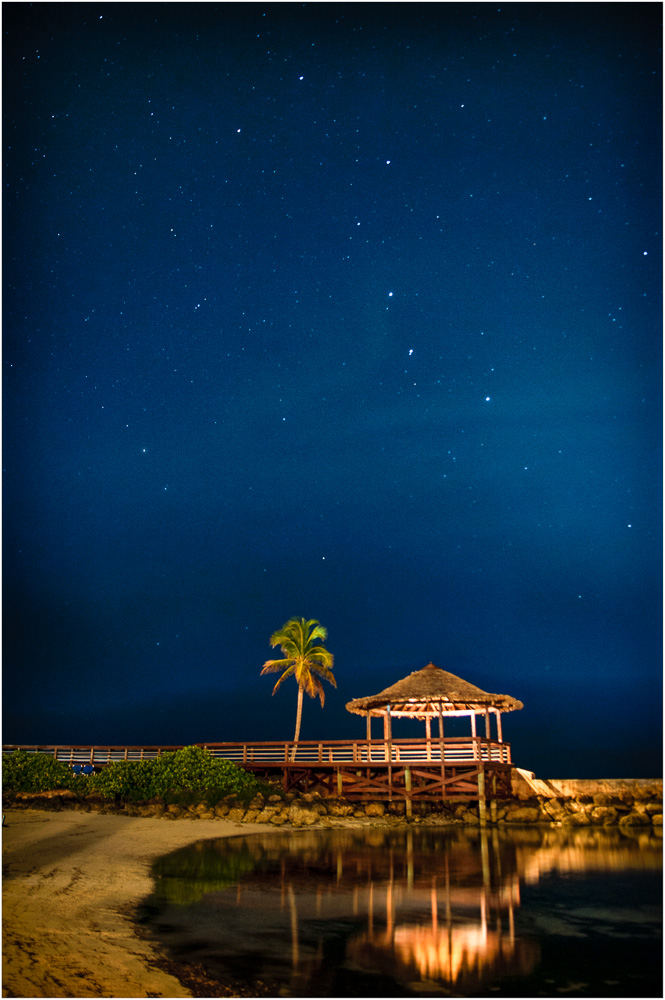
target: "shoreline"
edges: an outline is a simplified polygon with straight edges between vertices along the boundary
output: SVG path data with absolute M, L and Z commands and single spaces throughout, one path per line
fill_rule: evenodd
M 3 997 L 255 997 L 276 995 L 264 982 L 212 981 L 200 966 L 174 963 L 138 920 L 139 906 L 154 890 L 150 867 L 156 858 L 197 841 L 265 833 L 288 835 L 300 827 L 318 828 L 404 825 L 404 817 L 369 815 L 323 816 L 308 807 L 317 803 L 293 804 L 288 825 L 255 821 L 258 810 L 236 809 L 224 817 L 205 811 L 205 820 L 184 813 L 178 818 L 124 812 L 108 812 L 95 809 L 8 807 L 3 828 Z M 610 796 L 599 792 L 585 807 L 573 800 L 574 814 L 564 816 L 564 827 L 599 825 L 627 832 L 648 826 L 657 835 L 662 832 L 662 805 L 655 802 L 638 803 L 634 812 L 631 794 L 623 816 L 609 816 L 618 809 L 599 803 Z M 562 827 L 561 820 L 516 799 L 511 807 L 516 825 Z M 469 826 L 460 819 L 446 818 L 445 826 Z M 423 826 L 440 825 L 436 818 L 422 816 Z
M 54 813 L 28 809 L 8 810 L 3 831 L 3 997 L 186 997 L 224 994 L 204 992 L 206 984 L 202 980 L 194 993 L 176 977 L 178 970 L 135 923 L 136 907 L 152 892 L 151 863 L 159 856 L 199 840 L 278 831 L 266 824 L 242 824 L 222 819 L 201 822 L 187 819 L 169 822 L 158 819 L 66 810 Z M 228 996 L 244 995 L 230 986 Z

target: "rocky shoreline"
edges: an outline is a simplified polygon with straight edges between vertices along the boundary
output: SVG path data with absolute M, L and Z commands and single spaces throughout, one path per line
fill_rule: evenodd
M 170 805 L 158 798 L 136 803 L 113 803 L 97 794 L 79 796 L 67 789 L 42 793 L 16 793 L 10 800 L 11 807 L 58 811 L 72 809 L 85 812 L 93 811 L 130 817 L 202 820 L 222 819 L 239 824 L 258 823 L 281 827 L 329 827 L 344 823 L 389 825 L 418 824 L 427 826 L 458 825 L 480 825 L 478 802 L 441 804 L 432 802 L 414 802 L 411 816 L 407 816 L 405 801 L 359 803 L 336 797 L 323 797 L 317 792 L 302 794 L 276 792 L 268 795 L 258 794 L 247 804 L 233 797 L 222 800 L 213 806 L 202 803 L 188 806 Z M 513 798 L 488 803 L 487 820 L 490 825 L 519 825 L 648 827 L 662 831 L 662 782 L 619 782 L 600 791 L 576 789 L 573 794 L 558 793 L 551 782 L 536 795 L 532 784 L 525 782 L 515 788 Z

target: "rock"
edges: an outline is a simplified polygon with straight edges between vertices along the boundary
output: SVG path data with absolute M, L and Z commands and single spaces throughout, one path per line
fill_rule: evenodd
M 288 813 L 281 811 L 277 811 L 272 817 L 270 821 L 272 825 L 279 826 L 283 825 L 288 822 Z
M 292 825 L 297 827 L 304 826 L 309 826 L 315 824 L 319 817 L 315 811 L 302 807 L 294 803 L 289 807 L 288 814 L 288 819 Z
M 281 804 L 283 801 L 283 797 L 278 794 L 274 794 L 269 796 L 268 801 L 271 804 Z
M 154 807 L 145 804 L 141 804 L 136 806 L 138 814 L 144 817 L 154 816 L 159 814 L 154 811 Z
M 506 823 L 532 823 L 537 822 L 542 819 L 542 814 L 538 808 L 531 806 L 509 806 L 506 813 L 505 820 Z
M 590 812 L 591 819 L 594 824 L 605 825 L 610 825 L 616 822 L 618 815 L 617 809 L 610 805 L 598 805 Z
M 383 817 L 386 811 L 384 803 L 379 801 L 380 802 L 371 802 L 365 805 L 365 809 L 364 810 L 367 817 Z
M 245 808 L 239 807 L 234 807 L 229 810 L 227 817 L 229 821 L 237 822 L 241 822 L 246 812 Z
M 662 813 L 661 813 L 651 815 L 651 821 L 654 827 L 662 827 L 663 823 L 663 817 Z
M 178 818 L 182 817 L 186 810 L 184 810 L 180 805 L 172 804 L 167 806 L 166 813 L 172 818 Z
M 223 818 L 228 816 L 230 809 L 229 803 L 221 801 L 214 808 L 215 815 L 219 818 Z
M 428 825 L 438 826 L 449 825 L 454 821 L 450 814 L 443 812 L 438 813 L 432 813 L 427 818 Z
M 256 818 L 259 814 L 260 810 L 256 808 L 249 807 L 245 813 L 242 819 L 242 823 L 248 823 L 255 822 Z
M 583 811 L 578 812 L 567 815 L 563 820 L 563 823 L 569 826 L 590 826 L 592 822 L 590 815 Z
M 643 826 L 650 825 L 651 821 L 650 817 L 645 812 L 633 810 L 627 814 L 622 816 L 619 820 L 619 827 L 632 826 Z
M 353 805 L 344 800 L 338 799 L 334 799 L 329 801 L 327 808 L 328 815 L 338 817 L 350 816 L 353 813 L 354 809 Z
M 646 813 L 650 815 L 662 814 L 662 801 L 647 801 L 643 807 Z
M 259 811 L 255 818 L 255 822 L 262 823 L 266 823 L 271 822 L 273 817 L 280 809 L 276 806 L 266 806 L 261 810 Z
M 257 793 L 249 804 L 249 808 L 255 810 L 259 811 L 265 803 L 264 797 L 261 793 Z
M 324 802 L 319 800 L 317 800 L 312 803 L 312 808 L 318 815 L 322 817 L 327 816 L 328 810 Z
M 605 807 L 613 806 L 614 796 L 610 794 L 606 793 L 598 793 L 593 796 L 593 801 L 596 806 Z
M 387 808 L 389 813 L 400 816 L 404 815 L 405 811 L 405 803 L 402 799 L 402 801 L 397 801 L 389 802 Z

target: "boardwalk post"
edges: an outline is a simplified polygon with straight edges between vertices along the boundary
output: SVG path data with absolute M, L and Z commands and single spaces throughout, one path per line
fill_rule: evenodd
M 411 775 L 411 769 L 406 766 L 404 773 L 406 795 L 406 817 L 412 817 L 412 803 L 411 792 L 412 788 Z
M 478 773 L 478 786 L 479 808 L 479 816 L 480 826 L 485 827 L 487 822 L 486 805 L 485 771 L 481 763 L 481 767 Z
M 342 770 L 338 766 L 337 771 L 337 792 L 339 797 L 343 797 L 343 781 Z
M 495 770 L 492 775 L 492 789 L 490 803 L 490 820 L 492 824 L 496 824 L 497 820 L 497 774 Z

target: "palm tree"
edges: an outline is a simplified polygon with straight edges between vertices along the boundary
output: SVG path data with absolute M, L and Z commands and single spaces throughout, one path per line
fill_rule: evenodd
M 272 647 L 280 646 L 285 658 L 265 661 L 260 675 L 282 671 L 282 675 L 273 688 L 273 695 L 287 678 L 294 676 L 298 685 L 297 712 L 294 745 L 298 742 L 301 724 L 303 697 L 304 691 L 312 698 L 318 694 L 322 708 L 326 697 L 320 678 L 327 680 L 336 688 L 336 680 L 332 672 L 334 656 L 321 645 L 316 644 L 316 640 L 326 640 L 328 631 L 316 620 L 293 617 L 271 636 L 270 643 Z M 296 745 L 293 747 L 293 759 L 295 759 Z

